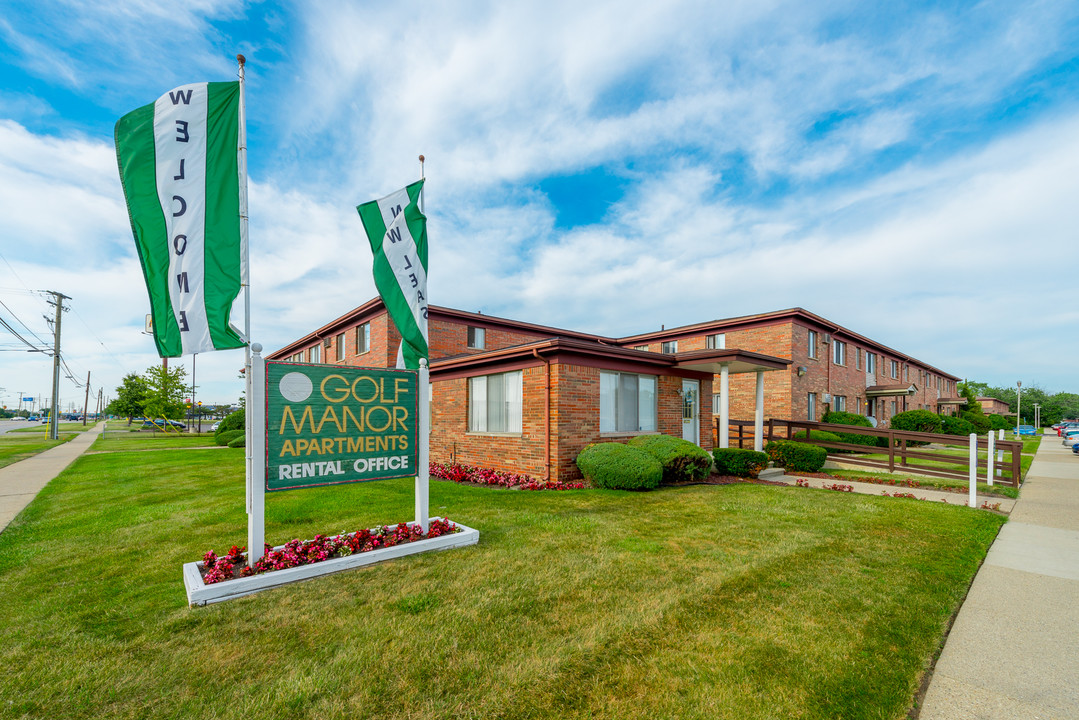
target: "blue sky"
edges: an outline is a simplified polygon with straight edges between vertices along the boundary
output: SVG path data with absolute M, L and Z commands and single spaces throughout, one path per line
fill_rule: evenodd
M 251 2 L 8 2 L 0 21 L 0 317 L 46 340 L 50 335 L 40 290 L 57 290 L 73 297 L 64 324 L 64 356 L 72 375 L 111 392 L 124 374 L 156 363 L 152 341 L 140 332 L 148 309 L 116 170 L 111 131 L 117 118 L 182 83 L 235 78 L 235 53 L 247 55 L 254 338 L 272 350 L 373 297 L 369 253 L 354 206 L 411 182 L 426 155 L 432 303 L 613 336 L 798 305 L 956 375 L 990 383 L 1077 392 L 1072 359 L 1079 356 L 1075 286 L 1079 197 L 1079 5 L 1073 2 L 892 3 L 712 2 Z M 49 358 L 17 350 L 18 340 L 1 331 L 0 400 L 50 393 Z M 242 352 L 200 355 L 196 379 L 207 402 L 235 400 Z M 82 390 L 65 378 L 63 403 L 82 401 Z

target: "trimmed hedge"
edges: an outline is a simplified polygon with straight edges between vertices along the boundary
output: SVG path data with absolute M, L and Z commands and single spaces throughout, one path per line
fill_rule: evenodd
M 741 477 L 757 477 L 760 471 L 766 467 L 769 461 L 767 453 L 745 449 L 733 448 L 719 448 L 712 452 L 716 468 L 717 474 Z
M 225 432 L 245 429 L 245 413 L 244 409 L 239 409 L 226 416 L 220 423 L 214 432 L 216 441 L 219 436 Z M 218 442 L 219 446 L 227 443 Z
M 774 441 L 767 444 L 764 449 L 767 454 L 775 464 L 790 471 L 799 472 L 818 472 L 823 466 L 827 458 L 827 451 L 821 447 L 793 441 Z
M 812 430 L 807 437 L 807 431 L 798 431 L 790 438 L 795 441 L 800 441 L 808 439 L 827 442 L 849 442 L 842 436 L 833 432 L 818 430 Z M 828 452 L 838 453 L 841 452 L 851 452 L 847 450 L 829 449 Z
M 627 442 L 629 446 L 644 451 L 656 458 L 661 464 L 663 468 L 662 482 L 668 483 L 698 480 L 706 478 L 711 470 L 712 458 L 708 452 L 691 442 L 668 435 L 644 435 L 634 437 Z
M 913 432 L 942 433 L 942 417 L 926 409 L 916 409 L 901 412 L 892 417 L 890 424 L 892 429 Z
M 978 434 L 984 434 L 990 431 L 992 427 L 989 417 L 982 412 L 978 411 L 967 410 L 961 413 L 961 417 L 972 424 Z
M 943 433 L 951 435 L 968 436 L 969 434 L 977 432 L 975 426 L 970 422 L 960 417 L 950 416 L 941 416 L 942 426 Z
M 245 437 L 245 429 L 235 429 L 222 432 L 216 432 L 214 438 L 215 444 L 222 446 L 227 446 L 238 437 Z
M 597 487 L 612 489 L 639 490 L 650 490 L 658 486 L 663 475 L 663 467 L 659 461 L 650 454 L 640 449 L 619 443 L 588 444 L 576 458 L 577 465 L 587 480 Z
M 823 414 L 822 422 L 827 423 L 872 428 L 873 426 L 869 418 L 859 414 L 841 411 L 834 411 Z M 836 433 L 841 442 L 872 447 L 887 445 L 887 440 L 880 437 L 850 433 Z
M 230 448 L 245 448 L 245 439 L 246 441 L 245 433 L 241 432 L 240 435 L 231 440 L 227 445 Z
M 1015 426 L 1009 419 L 1002 415 L 996 414 L 992 414 L 988 416 L 992 430 L 999 430 L 1001 429 L 1008 430 Z

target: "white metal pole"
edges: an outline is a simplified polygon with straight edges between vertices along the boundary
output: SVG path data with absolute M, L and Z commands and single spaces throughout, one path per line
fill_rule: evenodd
M 264 555 L 265 531 L 264 509 L 265 505 L 266 444 L 265 360 L 260 355 L 262 348 L 260 344 L 254 343 L 251 347 L 253 354 L 251 363 L 250 382 L 252 392 L 247 401 L 246 415 L 252 435 L 250 453 L 253 458 L 250 470 L 251 481 L 249 486 L 250 506 L 248 517 L 248 564 L 251 568 Z
M 972 432 L 969 436 L 969 499 L 968 503 L 970 507 L 977 508 L 977 434 Z
M 244 325 L 245 359 L 244 369 L 245 379 L 245 450 L 246 510 L 249 516 L 249 529 L 251 524 L 250 516 L 253 511 L 253 492 L 252 467 L 253 463 L 252 394 L 252 363 L 250 342 L 251 334 L 250 309 L 250 290 L 248 236 L 248 206 L 246 148 L 245 61 L 245 56 L 237 54 L 239 87 L 238 136 L 237 158 L 238 166 L 239 214 L 241 249 L 241 282 L 244 289 Z M 249 559 L 255 550 L 249 546 Z
M 996 476 L 1002 476 L 1003 456 L 1003 449 L 998 449 L 996 457 L 997 463 Z M 997 440 L 1003 442 L 1004 440 L 1004 432 L 1003 428 L 998 430 Z
M 429 442 L 430 432 L 429 373 L 427 358 L 421 358 L 417 384 L 418 400 L 418 453 L 415 483 L 415 509 L 416 521 L 421 527 L 424 533 L 428 532 L 429 516 Z
M 1021 381 L 1017 381 L 1017 417 L 1015 431 L 1015 435 L 1016 439 L 1019 439 L 1019 426 L 1021 423 Z
M 993 485 L 995 465 L 995 458 L 994 454 L 995 450 L 994 434 L 991 430 L 988 434 L 987 459 L 986 481 L 989 486 Z
M 764 384 L 764 371 L 758 370 L 756 373 L 756 390 L 755 405 L 754 428 L 754 450 L 760 453 L 763 449 L 763 426 Z
M 720 426 L 718 432 L 719 447 L 724 449 L 729 447 L 729 365 L 725 363 L 721 365 L 720 386 Z

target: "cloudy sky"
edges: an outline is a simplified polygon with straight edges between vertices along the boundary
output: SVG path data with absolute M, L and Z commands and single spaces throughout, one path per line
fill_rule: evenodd
M 72 377 L 110 395 L 122 376 L 158 363 L 151 338 L 141 333 L 148 306 L 117 173 L 112 134 L 116 119 L 183 83 L 236 78 L 235 53 L 247 55 L 253 337 L 271 351 L 373 297 L 370 254 L 354 207 L 416 179 L 420 152 L 426 156 L 432 303 L 606 335 L 622 335 L 719 318 L 800 306 L 958 376 L 998 385 L 1037 384 L 1047 391 L 1076 391 L 1079 186 L 1079 6 L 1074 0 L 976 3 L 751 2 L 315 2 L 6 0 L 0 26 L 0 317 L 36 346 L 52 345 L 43 289 L 71 296 L 63 322 L 63 356 Z M 0 400 L 50 395 L 51 361 L 0 327 Z M 199 396 L 208 402 L 234 401 L 240 393 L 241 350 L 198 356 Z M 60 392 L 64 404 L 83 401 L 83 389 L 65 377 Z

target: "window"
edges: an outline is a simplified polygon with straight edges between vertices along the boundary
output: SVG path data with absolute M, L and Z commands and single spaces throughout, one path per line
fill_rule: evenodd
M 874 353 L 866 351 L 866 370 L 868 374 L 876 374 L 876 356 Z
M 862 367 L 862 349 L 857 347 L 856 352 L 856 368 L 860 370 Z
M 890 364 L 890 374 L 892 379 L 898 379 L 898 369 L 899 365 L 897 361 L 891 359 Z
M 898 401 L 892 399 L 891 403 L 891 417 L 893 417 L 897 414 L 898 406 Z
M 357 354 L 362 354 L 370 351 L 370 323 L 364 323 L 356 328 L 356 342 Z
M 654 432 L 657 428 L 657 380 L 656 376 L 609 372 L 600 372 L 600 433 L 621 432 Z
M 473 432 L 497 432 L 522 433 L 522 407 L 523 403 L 522 370 L 505 373 L 469 378 L 469 420 L 468 431 Z
M 815 422 L 817 413 L 816 405 L 817 403 L 817 393 L 811 391 L 808 395 L 808 400 L 807 404 L 808 406 L 807 419 Z
M 904 380 L 905 382 L 909 382 L 909 364 L 908 366 L 904 366 Z
M 321 362 L 321 345 L 316 345 L 311 347 L 309 351 L 309 362 L 313 363 L 317 363 Z
M 834 339 L 832 344 L 833 350 L 833 364 L 842 366 L 846 364 L 845 354 L 846 343 Z
M 847 407 L 846 400 L 846 396 L 837 395 L 833 397 L 833 406 L 835 411 L 840 412 L 845 412 Z
M 678 352 L 678 341 L 670 341 L 661 343 L 661 352 L 667 354 L 673 354 Z
M 644 351 L 648 351 L 650 346 L 646 345 L 639 345 L 634 347 L 635 350 Z
M 473 349 L 485 349 L 485 330 L 481 328 L 469 326 L 467 329 L 467 347 Z
M 345 333 L 341 333 L 336 336 L 335 347 L 336 345 L 336 361 L 342 361 L 345 357 Z
M 706 335 L 706 349 L 725 349 L 725 334 L 721 333 L 717 334 Z
M 808 357 L 814 359 L 818 357 L 817 352 L 817 332 L 810 330 L 808 333 Z
M 304 358 L 304 354 L 302 350 L 289 358 L 289 362 L 299 363 L 303 362 Z

